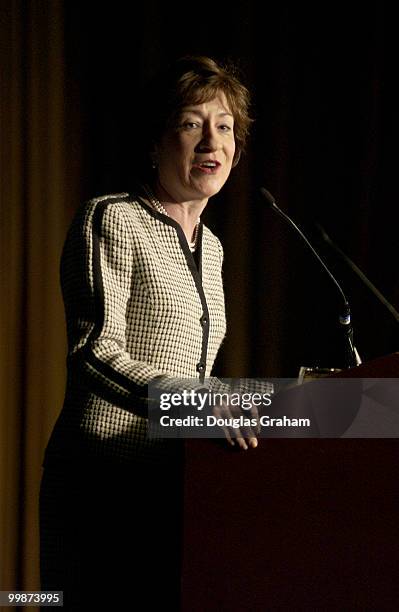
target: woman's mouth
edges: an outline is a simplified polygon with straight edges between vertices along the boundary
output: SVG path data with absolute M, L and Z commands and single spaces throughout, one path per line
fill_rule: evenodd
M 216 174 L 218 170 L 221 166 L 221 163 L 215 160 L 207 160 L 205 161 L 193 164 L 193 166 L 192 167 L 196 169 L 205 174 Z

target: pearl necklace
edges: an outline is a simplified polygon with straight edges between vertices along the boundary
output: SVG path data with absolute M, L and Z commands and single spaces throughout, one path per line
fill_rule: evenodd
M 170 216 L 164 207 L 161 203 L 156 197 L 153 192 L 148 185 L 144 185 L 144 189 L 154 209 L 166 216 L 170 218 Z M 193 241 L 188 243 L 191 252 L 195 252 L 197 246 L 199 223 L 200 225 L 200 219 L 198 219 L 195 227 L 194 232 Z

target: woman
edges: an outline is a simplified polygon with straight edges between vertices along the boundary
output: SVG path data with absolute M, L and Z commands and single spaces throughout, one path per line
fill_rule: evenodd
M 221 243 L 199 219 L 210 197 L 220 191 L 243 150 L 250 121 L 248 116 L 249 94 L 232 72 L 207 57 L 180 59 L 157 86 L 163 97 L 157 97 L 149 152 L 151 171 L 136 192 L 101 197 L 84 204 L 77 213 L 68 234 L 62 255 L 61 278 L 68 332 L 68 378 L 65 403 L 46 450 L 41 496 L 41 557 L 43 589 L 63 589 L 66 609 L 84 609 L 90 603 L 113 605 L 148 596 L 148 607 L 167 601 L 178 610 L 180 447 L 175 441 L 152 440 L 147 435 L 147 388 L 153 382 L 175 385 L 177 379 L 196 379 L 201 387 L 210 373 L 225 332 Z M 240 447 L 257 446 L 255 437 L 237 438 Z M 128 561 L 121 560 L 128 550 Z

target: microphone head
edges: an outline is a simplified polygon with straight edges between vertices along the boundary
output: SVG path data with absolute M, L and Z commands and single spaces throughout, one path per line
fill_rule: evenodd
M 272 207 L 276 206 L 276 202 L 274 197 L 273 196 L 266 188 L 262 187 L 260 187 L 260 192 L 270 207 Z

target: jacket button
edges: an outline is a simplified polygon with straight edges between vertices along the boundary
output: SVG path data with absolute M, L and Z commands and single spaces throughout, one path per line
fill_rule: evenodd
M 208 321 L 207 317 L 204 315 L 200 318 L 200 322 L 203 327 L 207 325 Z
M 203 363 L 201 362 L 199 362 L 196 367 L 197 371 L 200 373 L 202 373 L 205 369 L 205 367 Z

